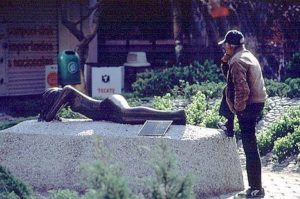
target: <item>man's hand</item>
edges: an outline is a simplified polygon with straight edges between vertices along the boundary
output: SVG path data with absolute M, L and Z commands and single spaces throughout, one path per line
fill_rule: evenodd
M 225 53 L 221 59 L 221 60 L 223 63 L 227 63 L 231 57 L 230 55 Z

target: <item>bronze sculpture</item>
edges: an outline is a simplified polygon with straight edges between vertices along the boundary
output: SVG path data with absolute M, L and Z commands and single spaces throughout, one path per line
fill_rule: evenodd
M 173 124 L 186 125 L 186 115 L 184 110 L 172 111 L 162 111 L 142 106 L 134 107 L 130 107 L 127 102 L 125 98 L 121 95 L 115 94 L 103 100 L 96 100 L 82 93 L 71 86 L 67 85 L 62 88 L 51 88 L 45 91 L 43 95 L 43 105 L 39 117 L 38 121 L 44 121 L 48 122 L 56 119 L 56 115 L 63 106 L 69 105 L 72 110 L 80 113 L 91 119 L 96 121 L 103 120 L 110 121 L 118 123 L 133 124 L 143 124 L 147 120 L 173 120 Z

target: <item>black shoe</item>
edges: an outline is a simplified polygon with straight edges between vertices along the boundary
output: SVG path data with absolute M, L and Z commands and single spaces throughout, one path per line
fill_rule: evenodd
M 217 125 L 219 129 L 223 130 L 226 136 L 229 137 L 234 137 L 234 131 L 232 130 L 228 130 L 227 126 L 225 124 L 219 123 Z
M 259 189 L 254 189 L 250 188 L 245 191 L 243 191 L 239 193 L 235 196 L 237 196 L 237 198 L 264 198 L 265 194 L 265 193 L 263 188 Z

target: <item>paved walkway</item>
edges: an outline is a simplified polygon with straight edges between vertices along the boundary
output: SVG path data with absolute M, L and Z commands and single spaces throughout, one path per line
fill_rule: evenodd
M 293 159 L 277 165 L 271 161 L 272 157 L 272 153 L 262 157 L 262 177 L 263 185 L 266 194 L 265 199 L 300 199 L 300 165 Z M 257 128 L 258 132 L 262 131 L 267 128 L 271 125 L 273 121 L 277 119 L 292 106 L 300 105 L 300 99 L 292 99 L 276 97 L 268 98 L 268 102 L 271 109 L 261 122 L 258 124 Z M 242 169 L 243 169 L 244 184 L 246 189 L 248 185 L 245 167 L 245 157 L 244 153 L 242 149 L 241 143 L 238 143 L 239 151 Z M 228 199 L 233 198 L 236 193 L 228 194 L 216 197 L 208 198 L 211 199 Z
M 280 173 L 265 171 L 263 170 L 262 178 L 263 182 L 263 186 L 265 189 L 266 196 L 263 198 L 268 199 L 300 199 L 300 174 L 286 173 Z M 219 196 L 215 197 L 207 198 L 208 199 L 233 199 L 236 193 L 238 192 Z M 247 186 L 247 180 L 246 173 L 244 170 L 243 174 L 244 178 L 244 184 L 246 188 Z

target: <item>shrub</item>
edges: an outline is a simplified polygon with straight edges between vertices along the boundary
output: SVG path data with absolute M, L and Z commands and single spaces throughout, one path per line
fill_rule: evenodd
M 91 165 L 87 167 L 88 175 L 89 173 L 88 181 L 89 189 L 88 193 L 84 196 L 88 199 L 99 199 L 132 199 L 136 198 L 131 192 L 131 191 L 127 186 L 125 179 L 120 175 L 120 169 L 113 165 L 108 165 L 102 162 L 98 161 L 96 163 Z
M 153 106 L 155 109 L 162 110 L 171 110 L 172 108 L 172 100 L 173 98 L 170 93 L 167 93 L 167 94 L 161 97 L 159 96 L 154 96 Z
M 152 199 L 194 199 L 195 197 L 193 191 L 193 185 L 192 180 L 190 175 L 183 177 L 178 177 L 178 172 L 176 168 L 176 162 L 174 157 L 170 155 L 165 144 L 164 143 L 160 145 L 160 151 L 155 154 L 159 154 L 160 157 L 156 157 L 155 166 L 155 179 L 152 180 L 150 188 L 150 194 Z
M 186 109 L 187 115 L 187 122 L 190 124 L 197 125 L 202 123 L 207 107 L 207 104 L 205 96 L 201 91 L 198 91 L 196 95 L 192 97 L 192 101 L 191 104 L 188 105 Z
M 21 199 L 27 199 L 31 198 L 32 190 L 24 183 L 16 178 L 11 174 L 9 170 L 0 165 L 0 194 L 4 195 L 8 197 L 8 196 L 12 198 L 16 196 L 17 196 Z
M 290 91 L 290 90 L 289 86 L 285 83 L 279 82 L 278 81 L 265 79 L 265 85 L 268 96 L 271 97 L 278 96 L 283 97 L 287 97 L 287 95 Z
M 238 121 L 237 117 L 235 115 L 234 122 L 234 131 L 236 138 L 236 140 L 240 140 L 241 138 L 241 132 Z
M 139 73 L 137 76 L 137 80 L 132 86 L 135 93 L 139 96 L 160 96 L 171 91 L 172 87 L 180 85 L 180 81 L 183 80 L 192 84 L 199 82 L 204 82 L 208 81 L 215 82 L 219 82 L 223 79 L 219 68 L 215 64 L 210 61 L 206 61 L 202 64 L 195 62 L 190 65 L 182 67 L 183 66 L 175 66 L 161 70 L 149 70 L 143 73 Z
M 79 113 L 75 112 L 74 112 L 71 110 L 69 106 L 62 108 L 57 115 L 58 117 L 72 119 L 78 119 L 87 118 Z
M 259 149 L 261 154 L 264 155 L 269 152 L 273 149 L 274 143 L 278 138 L 285 137 L 288 133 L 292 133 L 299 125 L 300 127 L 300 106 L 298 106 L 290 110 L 284 115 L 279 119 L 272 124 L 270 128 L 265 131 L 258 134 L 257 138 Z
M 218 111 L 220 106 L 220 100 L 217 100 L 214 104 L 210 109 L 206 111 L 202 121 L 201 126 L 203 126 L 209 128 L 218 128 L 218 122 L 225 122 L 225 118 L 220 116 Z
M 141 99 L 140 98 L 136 98 L 135 97 L 131 98 L 128 98 L 127 103 L 128 101 L 129 106 L 133 107 L 137 106 L 141 106 L 143 103 Z
M 289 87 L 289 91 L 287 92 L 287 96 L 291 98 L 300 97 L 300 78 L 289 78 L 287 79 L 286 79 L 284 83 L 288 85 Z M 299 66 L 300 68 L 300 65 Z
M 50 195 L 50 196 L 46 198 L 48 199 L 79 199 L 79 196 L 77 192 L 69 190 L 70 189 L 65 189 L 61 190 L 53 190 L 49 191 Z
M 286 134 L 288 135 L 275 141 L 273 151 L 275 155 L 277 155 L 279 161 L 281 161 L 285 159 L 287 157 L 294 154 L 298 154 L 299 152 L 298 143 L 300 143 L 300 125 L 294 132 Z
M 121 170 L 116 164 L 112 164 L 112 162 L 110 159 L 110 154 L 104 146 L 103 142 L 99 136 L 96 136 L 96 156 L 102 159 L 101 161 L 99 160 L 92 164 L 84 165 L 83 169 L 86 175 L 85 182 L 88 188 L 88 192 L 86 193 L 84 198 L 89 199 L 132 199 L 136 198 L 128 187 L 125 178 L 121 174 Z
M 0 198 L 3 199 L 20 199 L 20 197 L 13 192 L 9 192 L 11 193 L 0 193 Z
M 193 96 L 199 91 L 201 91 L 206 97 L 208 99 L 220 98 L 222 96 L 222 92 L 224 88 L 225 84 L 224 82 L 218 82 L 220 83 L 212 82 L 205 82 L 198 84 L 200 83 L 191 84 L 190 86 L 189 82 L 186 82 L 182 80 L 183 81 L 180 81 L 179 85 L 174 86 L 174 87 L 171 91 L 172 95 L 175 96 L 184 96 L 184 98 L 189 99 Z

